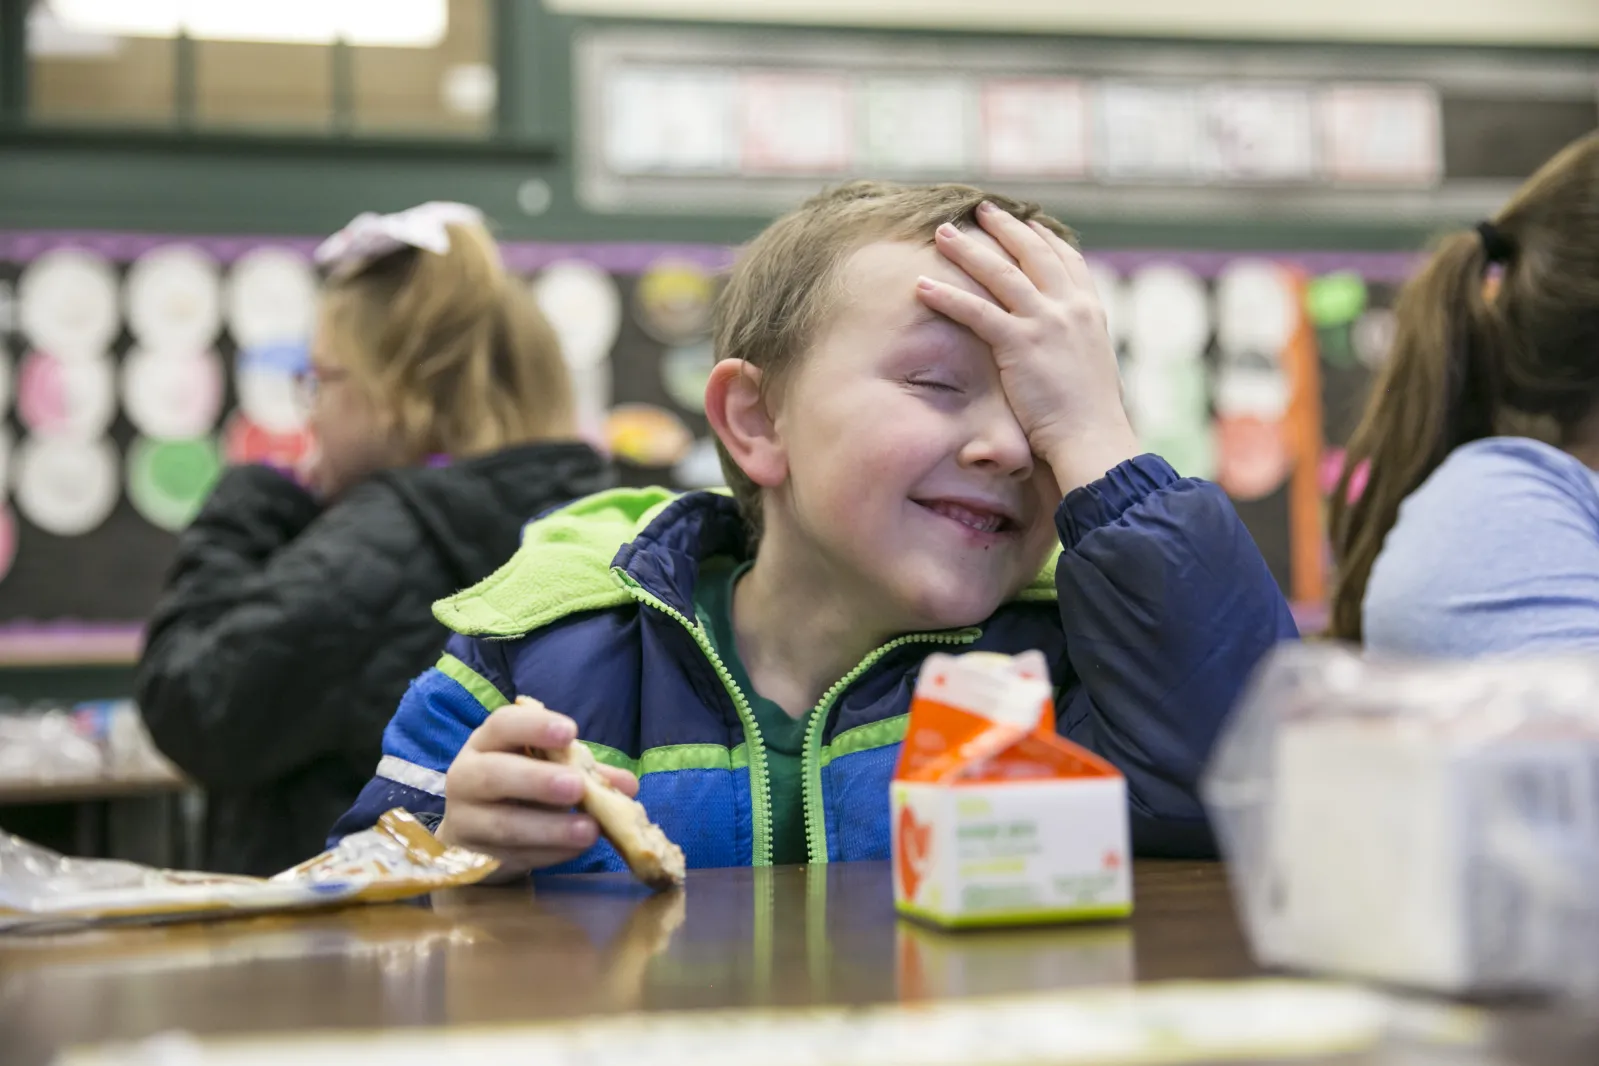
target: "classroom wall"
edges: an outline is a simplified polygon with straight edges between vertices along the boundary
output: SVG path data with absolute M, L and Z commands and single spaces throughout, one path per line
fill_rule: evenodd
M 1040 0 L 848 0 L 562 0 L 548 0 L 551 8 L 566 14 L 668 19 L 691 19 L 912 27 L 959 27 L 1051 33 L 1251 39 L 1371 41 L 1375 42 L 1599 45 L 1599 4 L 1591 0 L 1472 0 L 1342 0 L 1337 3 L 1286 2 L 1279 0 Z
M 428 198 L 458 199 L 482 205 L 508 239 L 563 241 L 627 240 L 740 242 L 761 228 L 771 210 L 596 212 L 585 207 L 574 189 L 573 44 L 589 30 L 693 28 L 693 24 L 601 19 L 548 10 L 530 0 L 513 0 L 499 6 L 502 130 L 494 139 L 453 143 L 419 140 L 235 134 L 0 127 L 0 229 L 114 229 L 180 233 L 313 234 L 332 230 L 361 210 L 396 209 Z M 1415 247 L 1441 223 L 1438 215 L 1331 218 L 1273 207 L 1272 197 L 1260 197 L 1261 217 L 1218 221 L 1176 211 L 1100 215 L 1065 188 L 1048 205 L 1070 217 L 1092 246 L 1395 250 Z M 715 30 L 761 39 L 804 35 L 861 47 L 952 47 L 975 43 L 1004 55 L 1013 49 L 1075 47 L 1099 53 L 1118 47 L 1139 51 L 1137 41 L 1041 35 L 978 34 L 921 29 L 896 31 L 717 24 Z M 1282 63 L 1407 70 L 1463 53 L 1460 49 L 1406 45 L 1299 44 L 1261 45 Z M 1504 55 L 1502 79 L 1522 78 L 1530 64 L 1595 55 L 1594 48 L 1531 51 L 1470 49 L 1494 68 Z M 1470 222 L 1498 192 L 1461 203 L 1447 221 Z M 1231 46 L 1218 40 L 1190 46 L 1232 55 Z M 555 0 L 559 3 L 645 3 L 651 0 Z M 740 7 L 747 14 L 774 14 L 776 7 Z M 15 80 L 14 73 L 0 70 L 0 84 Z M 1556 0 L 1528 0 L 1533 10 Z

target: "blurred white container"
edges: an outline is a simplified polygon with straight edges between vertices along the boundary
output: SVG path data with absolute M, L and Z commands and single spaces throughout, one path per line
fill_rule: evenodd
M 1411 663 L 1368 661 L 1334 644 L 1284 645 L 1261 667 L 1217 747 L 1202 789 L 1227 858 L 1246 930 L 1257 958 L 1264 964 L 1349 975 L 1450 993 L 1599 990 L 1599 663 L 1580 660 Z

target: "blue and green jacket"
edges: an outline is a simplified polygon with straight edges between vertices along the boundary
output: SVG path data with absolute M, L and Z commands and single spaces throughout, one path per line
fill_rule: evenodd
M 1043 651 L 1056 684 L 1059 733 L 1107 757 L 1126 775 L 1135 849 L 1144 854 L 1205 855 L 1213 848 L 1195 785 L 1221 725 L 1252 668 L 1274 643 L 1296 637 L 1288 607 L 1226 495 L 1209 482 L 1179 478 L 1162 459 L 1148 454 L 1125 463 L 1064 499 L 1056 515 L 1061 547 L 1035 582 L 978 627 L 900 636 L 873 651 L 826 692 L 811 715 L 804 756 L 804 805 L 811 862 L 887 858 L 889 846 L 889 786 L 919 665 L 933 650 Z M 445 771 L 470 734 L 495 709 L 524 693 L 570 716 L 598 760 L 635 771 L 649 815 L 684 849 L 691 868 L 771 863 L 771 829 L 765 748 L 751 711 L 696 620 L 692 593 L 701 560 L 746 555 L 748 535 L 731 499 L 719 493 L 621 489 L 586 498 L 531 523 L 513 560 L 483 582 L 435 605 L 435 615 L 455 633 L 439 663 L 414 681 L 387 729 L 377 774 L 334 828 L 333 839 L 371 825 L 382 812 L 400 805 L 433 822 L 444 809 Z M 603 840 L 560 871 L 621 870 L 619 855 Z

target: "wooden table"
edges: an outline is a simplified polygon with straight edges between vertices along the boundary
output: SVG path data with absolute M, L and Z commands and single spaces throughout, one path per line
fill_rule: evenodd
M 236 922 L 0 938 L 0 1060 L 42 1062 L 50 1047 L 136 1038 L 175 1028 L 203 1034 L 500 1023 L 600 1013 L 772 1005 L 864 1004 L 1170 979 L 1224 979 L 1254 975 L 1218 864 L 1140 862 L 1135 869 L 1136 916 L 1128 923 L 945 935 L 894 919 L 887 864 L 698 871 L 681 894 L 652 897 L 624 876 L 553 878 L 535 888 L 477 888 L 439 894 L 427 902 Z M 1582 1022 L 1564 1023 L 1533 1007 L 1498 1012 L 1506 1058 L 1426 1058 L 1427 1063 L 1599 1064 L 1599 1037 Z

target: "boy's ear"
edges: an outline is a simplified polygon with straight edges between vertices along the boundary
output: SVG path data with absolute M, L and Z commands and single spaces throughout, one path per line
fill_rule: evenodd
M 788 474 L 786 453 L 761 393 L 761 370 L 742 360 L 726 359 L 717 363 L 711 371 L 705 391 L 705 414 L 713 430 L 732 459 L 750 480 L 761 487 L 772 488 L 781 484 Z

